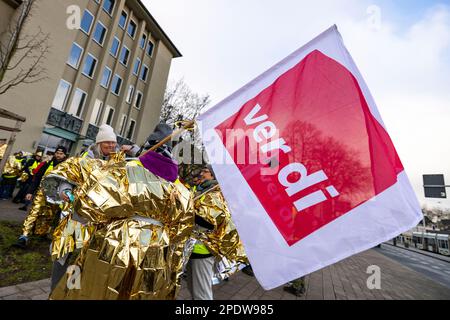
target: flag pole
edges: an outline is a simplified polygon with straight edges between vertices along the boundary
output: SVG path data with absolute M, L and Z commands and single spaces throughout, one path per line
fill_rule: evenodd
M 171 134 L 167 136 L 162 140 L 145 152 L 140 156 L 142 156 L 151 151 L 153 151 L 172 139 L 172 137 L 182 133 L 187 130 L 191 129 L 194 125 L 195 123 L 195 119 L 188 121 L 187 121 L 182 127 L 175 131 Z

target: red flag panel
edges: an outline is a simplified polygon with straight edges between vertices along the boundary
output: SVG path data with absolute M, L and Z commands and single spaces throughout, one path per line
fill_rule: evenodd
M 274 83 L 243 105 L 238 112 L 215 128 L 243 176 L 287 243 L 291 246 L 312 233 L 387 189 L 397 181 L 397 174 L 403 171 L 403 167 L 390 138 L 385 130 L 372 115 L 357 80 L 344 66 L 315 49 L 294 67 L 279 77 Z M 236 134 L 240 130 L 248 134 L 242 135 Z M 268 175 L 270 167 L 276 168 Z

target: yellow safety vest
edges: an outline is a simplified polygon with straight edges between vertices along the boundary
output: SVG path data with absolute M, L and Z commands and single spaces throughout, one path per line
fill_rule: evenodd
M 17 175 L 4 175 L 4 178 L 13 178 L 17 177 Z M 22 163 L 22 160 L 14 159 L 15 161 L 16 162 L 20 164 Z
M 53 162 L 50 162 L 50 164 L 46 171 L 45 170 L 44 176 L 48 174 L 49 172 L 53 170 L 54 166 L 53 167 Z
M 39 162 L 35 160 L 35 161 L 32 166 L 29 167 L 29 171 L 32 176 L 33 174 L 33 170 L 37 168 L 40 163 L 41 162 L 37 163 Z
M 206 246 L 202 243 L 196 243 L 194 246 L 193 253 L 198 254 L 205 255 L 210 254 L 210 253 Z

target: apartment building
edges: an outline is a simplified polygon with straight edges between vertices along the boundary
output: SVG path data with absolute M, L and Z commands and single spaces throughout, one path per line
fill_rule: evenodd
M 158 122 L 165 89 L 172 59 L 182 55 L 158 24 L 140 0 L 40 0 L 35 3 L 32 13 L 25 26 L 23 32 L 31 35 L 39 28 L 45 33 L 49 33 L 49 51 L 45 59 L 46 79 L 36 83 L 22 84 L 0 96 L 0 107 L 11 111 L 27 118 L 16 140 L 14 150 L 32 151 L 39 149 L 52 152 L 59 143 L 67 146 L 73 155 L 94 141 L 100 125 L 105 123 L 112 126 L 119 137 L 119 143 L 142 143 Z M 0 31 L 6 29 L 7 25 L 13 22 L 23 4 L 21 0 L 0 0 Z M 79 28 L 70 27 L 77 9 L 79 13 Z M 0 131 L 0 139 L 5 134 Z

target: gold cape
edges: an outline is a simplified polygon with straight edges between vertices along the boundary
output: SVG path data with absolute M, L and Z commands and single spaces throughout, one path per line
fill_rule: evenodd
M 244 250 L 243 244 L 240 240 L 237 230 L 231 218 L 230 212 L 220 189 L 216 189 L 212 191 L 206 192 L 196 200 L 194 205 L 195 209 L 195 214 L 199 216 L 209 223 L 214 226 L 214 230 L 205 232 L 197 231 L 194 232 L 194 238 L 201 241 L 218 260 L 225 258 L 231 261 L 248 264 L 248 259 Z
M 69 285 L 73 280 L 73 276 L 68 274 L 63 277 L 51 294 L 50 299 L 175 299 L 180 287 L 183 259 L 183 248 L 192 231 L 194 219 L 191 193 L 180 183 L 172 183 L 156 176 L 134 161 L 126 163 L 119 156 L 107 162 L 99 160 L 83 158 L 72 158 L 59 165 L 51 174 L 60 176 L 75 184 L 73 210 L 80 216 L 88 221 L 89 228 L 94 230 L 88 242 L 83 247 L 75 262 L 81 272 L 79 289 Z M 66 236 L 71 232 L 64 233 L 70 223 L 67 219 L 66 225 L 56 229 L 55 236 L 63 239 L 55 250 L 61 252 L 73 251 L 77 237 Z
M 6 162 L 3 171 L 3 175 L 10 176 L 18 177 L 21 173 L 23 168 L 23 166 L 21 162 L 17 162 L 15 156 L 10 156 Z

